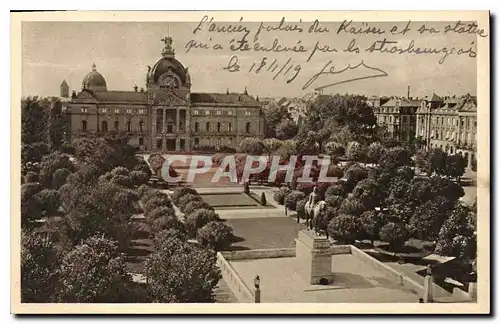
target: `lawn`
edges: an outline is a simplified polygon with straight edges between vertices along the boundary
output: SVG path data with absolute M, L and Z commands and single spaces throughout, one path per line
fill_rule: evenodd
M 298 224 L 294 219 L 286 217 L 272 217 L 268 218 L 227 219 L 227 224 L 233 228 L 233 232 L 238 241 L 233 244 L 233 250 L 261 249 L 284 248 L 293 248 L 299 231 L 305 228 L 303 224 Z
M 243 206 L 258 206 L 259 204 L 253 199 L 247 195 L 243 193 L 213 193 L 209 194 L 200 194 L 204 201 L 211 205 L 213 208 L 219 207 L 232 206 L 236 207 Z

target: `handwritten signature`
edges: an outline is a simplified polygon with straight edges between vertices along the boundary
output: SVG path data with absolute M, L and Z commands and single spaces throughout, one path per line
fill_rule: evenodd
M 316 91 L 321 90 L 333 86 L 337 85 L 365 79 L 383 77 L 388 76 L 387 72 L 379 68 L 372 67 L 367 65 L 362 61 L 358 64 L 354 66 L 348 65 L 341 70 L 337 70 L 331 59 L 326 64 L 321 71 L 315 74 L 306 82 L 302 88 L 302 90 L 305 90 L 315 83 L 318 78 L 323 75 L 338 75 L 347 71 L 351 71 L 355 70 L 359 68 L 365 68 L 365 74 L 358 77 L 341 79 L 333 83 L 321 86 L 315 88 Z

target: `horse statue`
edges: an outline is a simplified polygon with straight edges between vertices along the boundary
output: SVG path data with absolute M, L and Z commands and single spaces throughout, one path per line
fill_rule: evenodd
M 317 235 L 321 235 L 322 233 L 326 233 L 326 237 L 328 238 L 328 233 L 325 227 L 326 207 L 327 206 L 325 201 L 319 201 L 314 208 L 313 212 L 314 212 L 312 220 L 312 226 L 310 227 L 313 227 L 316 234 Z
M 309 198 L 305 205 L 306 226 L 306 229 L 313 229 L 313 225 L 312 223 L 314 216 L 314 210 L 318 201 L 319 201 L 319 196 L 316 191 L 316 187 L 314 187 L 312 192 L 310 193 Z

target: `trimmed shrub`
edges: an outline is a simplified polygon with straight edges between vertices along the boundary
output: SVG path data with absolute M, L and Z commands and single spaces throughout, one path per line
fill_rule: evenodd
M 297 191 L 292 191 L 292 192 L 288 194 L 285 198 L 285 205 L 287 209 L 294 211 L 296 211 L 297 203 L 300 200 L 302 200 L 306 198 L 306 196 L 303 192 Z
M 233 234 L 232 228 L 224 223 L 217 221 L 211 221 L 205 225 L 197 231 L 197 239 L 201 245 L 212 248 L 217 251 L 225 250 L 229 248 L 232 242 Z
M 290 193 L 293 191 L 287 187 L 281 187 L 281 188 L 273 193 L 273 197 L 276 202 L 280 205 L 284 205 L 285 201 L 285 197 Z

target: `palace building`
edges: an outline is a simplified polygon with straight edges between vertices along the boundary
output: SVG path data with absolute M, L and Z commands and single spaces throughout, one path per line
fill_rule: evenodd
M 434 93 L 420 99 L 410 97 L 408 88 L 408 96 L 404 98 L 377 98 L 371 99 L 378 125 L 384 128 L 386 138 L 406 142 L 418 139 L 426 149 L 438 148 L 450 154 L 460 154 L 467 159 L 469 169 L 475 163 L 477 148 L 477 98 L 468 94 L 464 96 L 441 97 Z
M 130 139 L 130 143 L 145 151 L 179 151 L 188 152 L 199 149 L 219 149 L 225 147 L 235 148 L 245 137 L 264 138 L 264 124 L 262 106 L 258 99 L 249 95 L 246 89 L 241 93 L 199 93 L 191 92 L 191 78 L 188 70 L 175 57 L 175 52 L 172 46 L 172 38 L 166 37 L 162 40 L 165 45 L 161 53 L 162 57 L 152 67 L 148 67 L 146 78 L 146 89 L 135 87 L 133 91 L 108 91 L 108 85 L 104 76 L 98 72 L 95 63 L 90 72 L 83 78 L 81 91 L 77 94 L 74 90 L 70 99 L 68 85 L 64 80 L 60 87 L 62 100 L 70 117 L 71 130 L 69 135 L 71 140 L 87 136 L 107 136 L 115 134 L 126 134 Z

